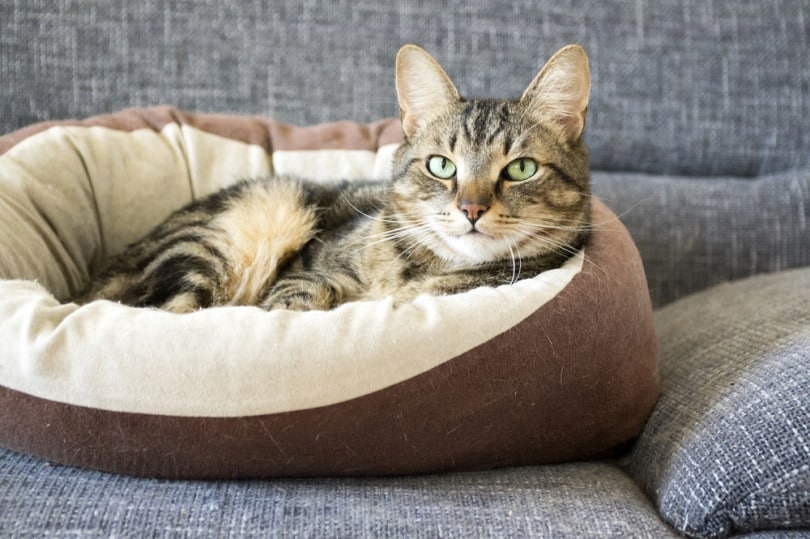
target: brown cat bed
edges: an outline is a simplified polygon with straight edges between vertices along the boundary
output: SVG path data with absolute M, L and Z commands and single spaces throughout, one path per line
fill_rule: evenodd
M 268 119 L 187 114 L 167 108 L 124 111 L 79 122 L 39 124 L 0 138 L 0 419 L 0 445 L 65 464 L 140 475 L 197 478 L 343 474 L 395 474 L 545 463 L 596 456 L 621 445 L 638 433 L 651 410 L 659 390 L 651 306 L 640 258 L 625 228 L 601 202 L 593 201 L 595 228 L 590 245 L 561 268 L 509 286 L 476 289 L 456 296 L 422 297 L 397 309 L 388 301 L 349 303 L 331 312 L 266 312 L 254 307 L 220 307 L 182 315 L 100 301 L 83 306 L 60 303 L 83 287 L 93 266 L 140 236 L 180 205 L 241 178 L 275 172 L 318 178 L 385 178 L 389 173 L 390 157 L 402 135 L 395 119 L 362 126 L 345 122 L 306 128 L 289 127 Z

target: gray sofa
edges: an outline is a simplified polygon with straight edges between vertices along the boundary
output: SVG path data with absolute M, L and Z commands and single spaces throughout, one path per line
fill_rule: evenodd
M 0 449 L 0 537 L 445 536 L 637 537 L 810 536 L 810 53 L 810 1 L 626 1 L 402 2 L 393 7 L 367 1 L 303 2 L 93 2 L 39 1 L 0 3 L 0 134 L 43 120 L 77 118 L 128 107 L 168 103 L 187 110 L 262 115 L 301 125 L 345 119 L 363 122 L 397 115 L 392 64 L 400 43 L 420 43 L 440 60 L 466 96 L 517 95 L 553 51 L 570 41 L 582 43 L 590 54 L 593 85 L 587 130 L 595 192 L 620 216 L 637 243 L 645 265 L 656 316 L 663 392 L 641 437 L 619 457 L 597 461 L 429 476 L 201 482 L 133 478 L 54 465 Z

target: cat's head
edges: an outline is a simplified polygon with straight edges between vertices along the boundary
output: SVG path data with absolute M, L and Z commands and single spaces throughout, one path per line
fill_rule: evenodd
M 444 70 L 426 51 L 411 44 L 401 48 L 396 59 L 396 83 L 405 140 L 394 159 L 394 203 L 411 237 L 447 261 L 466 266 L 517 257 L 525 258 L 568 249 L 590 224 L 589 172 L 583 134 L 590 87 L 587 53 L 579 45 L 570 45 L 557 52 L 544 66 L 518 100 L 469 100 L 462 98 Z

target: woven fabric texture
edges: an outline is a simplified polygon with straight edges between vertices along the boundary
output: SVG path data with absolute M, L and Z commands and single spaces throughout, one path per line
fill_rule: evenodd
M 268 114 L 281 120 L 303 125 L 342 119 L 366 122 L 398 114 L 393 81 L 393 58 L 401 43 L 416 42 L 435 54 L 466 96 L 518 96 L 552 52 L 569 41 L 583 43 L 591 56 L 593 87 L 587 132 L 595 169 L 669 173 L 750 176 L 810 164 L 810 54 L 810 0 L 742 0 L 738 2 L 606 0 L 475 2 L 462 1 L 381 3 L 368 1 L 300 2 L 296 1 L 223 3 L 216 0 L 169 3 L 158 1 L 88 3 L 59 0 L 0 2 L 0 133 L 37 121 L 81 117 L 135 105 L 147 106 L 166 103 L 188 110 Z
M 659 518 L 639 488 L 618 467 L 605 463 L 519 468 L 490 472 L 382 479 L 327 479 L 221 482 L 165 481 L 129 478 L 50 465 L 29 457 L 0 449 L 0 536 L 96 537 L 129 536 L 135 529 L 139 537 L 534 537 L 576 538 L 629 537 L 658 539 L 676 536 Z
M 721 286 L 670 305 L 657 313 L 663 391 L 657 406 L 629 460 L 629 470 L 655 500 L 661 515 L 677 529 L 696 537 L 724 537 L 730 533 L 779 528 L 810 528 L 810 318 L 810 268 L 759 277 Z
M 633 237 L 644 262 L 653 304 L 657 307 L 715 284 L 763 273 L 810 265 L 810 168 L 745 180 L 736 178 L 682 178 L 653 175 L 594 172 L 592 189 L 618 215 Z

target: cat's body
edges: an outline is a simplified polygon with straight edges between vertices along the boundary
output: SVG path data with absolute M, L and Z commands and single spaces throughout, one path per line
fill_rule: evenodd
M 519 100 L 464 100 L 435 61 L 418 47 L 405 46 L 397 58 L 397 82 L 405 139 L 393 159 L 393 181 L 320 183 L 281 177 L 245 181 L 177 211 L 145 238 L 108 263 L 84 298 L 106 298 L 137 306 L 155 306 L 182 313 L 214 305 L 258 305 L 265 308 L 329 309 L 348 301 L 392 296 L 397 302 L 409 301 L 421 293 L 451 294 L 478 286 L 506 284 L 559 266 L 587 241 L 590 224 L 589 174 L 582 132 L 589 88 L 587 61 L 583 49 L 572 45 L 555 54 Z

